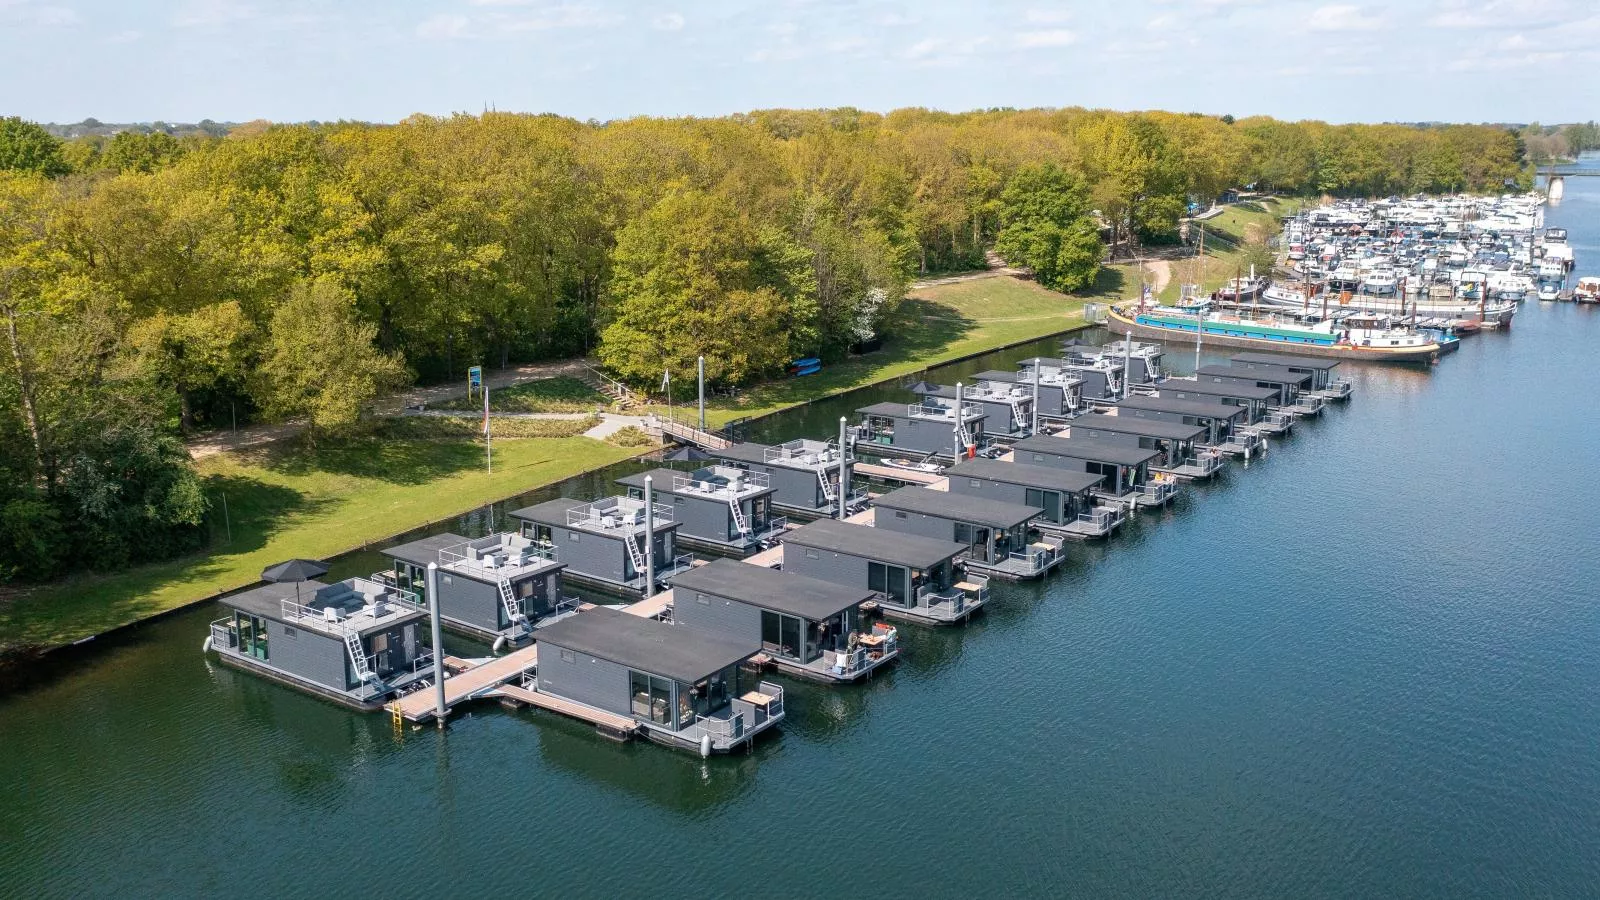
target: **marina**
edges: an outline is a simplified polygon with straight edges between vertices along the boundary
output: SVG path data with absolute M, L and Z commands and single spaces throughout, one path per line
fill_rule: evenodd
M 866 839 L 901 845 L 866 816 L 819 835 L 777 811 L 851 802 L 861 783 L 829 780 L 844 765 L 871 782 L 905 776 L 894 755 L 919 751 L 927 785 L 898 801 L 905 816 L 968 815 L 1005 803 L 1014 827 L 1062 836 L 1087 869 L 1050 866 L 1062 884 L 1091 893 L 1111 885 L 1154 891 L 1187 883 L 1186 864 L 1235 880 L 1269 866 L 1280 889 L 1312 894 L 1352 856 L 1368 863 L 1348 890 L 1459 896 L 1461 872 L 1489 865 L 1537 883 L 1581 888 L 1593 873 L 1564 861 L 1593 835 L 1576 803 L 1551 816 L 1518 800 L 1533 791 L 1592 797 L 1598 783 L 1582 752 L 1600 727 L 1567 685 L 1595 676 L 1579 638 L 1597 625 L 1585 586 L 1594 566 L 1574 549 L 1539 558 L 1513 551 L 1491 562 L 1455 553 L 1492 508 L 1533 495 L 1530 520 L 1509 525 L 1508 541 L 1587 532 L 1594 489 L 1556 501 L 1541 484 L 1488 479 L 1496 456 L 1582 444 L 1588 427 L 1522 401 L 1528 385 L 1570 369 L 1600 332 L 1585 306 L 1552 303 L 1519 312 L 1516 331 L 1476 336 L 1437 366 L 1318 365 L 1316 356 L 1259 358 L 1206 337 L 1200 370 L 1168 360 L 1160 378 L 1106 379 L 1103 412 L 1061 415 L 1054 429 L 1009 441 L 1009 458 L 974 458 L 934 471 L 854 463 L 855 478 L 896 472 L 926 483 L 875 497 L 871 526 L 819 520 L 787 531 L 759 562 L 844 588 L 850 599 L 828 615 L 777 624 L 776 640 L 712 637 L 679 616 L 691 588 L 744 561 L 694 566 L 672 536 L 685 526 L 660 493 L 661 516 L 613 490 L 650 469 L 610 473 L 576 487 L 593 501 L 548 495 L 517 505 L 513 536 L 555 551 L 520 562 L 589 569 L 588 583 L 650 596 L 629 616 L 595 594 L 584 611 L 523 604 L 535 644 L 497 657 L 476 643 L 445 658 L 449 732 L 408 728 L 433 717 L 423 658 L 363 646 L 367 669 L 398 691 L 403 733 L 393 734 L 379 698 L 351 698 L 380 712 L 360 717 L 244 662 L 263 632 L 269 664 L 284 662 L 269 609 L 295 597 L 289 584 L 237 606 L 221 628 L 228 653 L 194 654 L 196 634 L 220 635 L 203 614 L 174 616 L 47 688 L 0 701 L 0 726 L 22 752 L 6 759 L 13 780 L 38 784 L 64 735 L 97 746 L 86 720 L 48 722 L 39 707 L 92 704 L 112 724 L 139 720 L 161 728 L 64 791 L 70 808 L 88 811 L 109 791 L 127 798 L 106 815 L 125 822 L 162 814 L 141 785 L 193 779 L 198 790 L 242 782 L 270 801 L 254 812 L 213 808 L 183 837 L 209 852 L 202 832 L 258 818 L 280 835 L 329 840 L 341 821 L 377 821 L 380 835 L 401 837 L 377 800 L 399 804 L 393 818 L 435 814 L 464 835 L 509 826 L 507 802 L 545 802 L 661 842 L 693 821 L 811 840 L 817 852 L 842 852 Z M 71 851 L 30 834 L 3 861 L 24 888 L 58 876 L 104 887 L 163 884 L 160 871 L 116 853 L 80 854 L 105 842 L 80 827 Z M 1182 459 L 1284 415 L 1290 421 L 1217 480 L 1156 480 L 1177 449 L 1109 444 L 1104 430 L 1141 411 L 1184 429 Z M 1012 536 L 1062 525 L 1074 512 L 1117 516 L 1107 542 L 1054 544 L 1042 577 L 1019 584 L 969 565 L 976 541 L 957 530 L 984 528 L 986 562 L 1031 550 Z M 420 604 L 373 580 L 299 585 L 310 593 L 339 585 L 340 641 L 425 623 Z M 947 518 L 949 538 L 898 533 L 886 525 L 896 509 L 934 520 L 974 479 L 1024 490 L 1012 514 Z M 891 613 L 899 619 L 891 664 L 838 687 L 771 662 L 785 648 L 839 676 L 854 672 L 850 634 L 872 636 Z M 541 891 L 616 885 L 576 834 L 541 828 L 546 852 L 567 858 L 539 876 Z M 958 404 L 927 437 L 928 454 L 988 447 L 976 417 Z M 1243 547 L 1304 533 L 1287 565 L 1303 595 L 1289 599 Z M 1191 836 L 1165 845 L 1187 860 L 1129 878 L 1118 848 L 1168 842 L 1152 826 Z M 937 374 L 948 385 L 1051 358 L 1035 346 Z M 957 890 L 1026 885 L 1001 858 L 944 878 Z M 1197 715 L 1250 742 L 1246 772 L 1217 772 L 1212 731 Z M 492 519 L 454 524 L 433 553 L 493 535 L 480 550 L 514 546 Z M 483 851 L 460 850 L 464 888 L 514 890 Z M 601 565 L 556 542 L 569 531 L 630 539 Z M 618 691 L 560 677 L 561 652 L 611 672 Z M 1297 779 L 1319 802 L 1364 825 L 1359 836 L 1275 787 Z M 1513 414 L 1518 438 L 1472 429 L 1471 412 L 1486 403 Z M 1008 753 L 1018 768 L 1002 781 L 962 770 L 980 753 Z M 719 862 L 698 883 L 720 889 L 748 883 L 753 869 Z M 413 579 L 375 551 L 337 564 L 338 577 L 381 569 Z M 336 623 L 310 602 L 288 626 L 320 634 Z M 1090 371 L 1119 372 L 1116 335 L 1088 335 L 1104 345 Z M 748 436 L 771 448 L 799 438 L 779 420 Z M 1398 789 L 1419 790 L 1428 802 L 1395 818 L 1390 800 Z M 652 740 L 685 754 L 597 740 L 592 730 Z M 814 411 L 822 419 L 875 408 L 856 396 Z M 832 617 L 845 650 L 802 637 Z M 1007 730 L 1021 705 L 1050 710 L 1037 726 Z M 1016 700 L 987 709 L 970 698 L 1018 684 Z M 1375 549 L 1317 537 L 1331 520 Z M 956 716 L 973 727 L 938 743 L 925 735 Z M 1029 755 L 1041 740 L 1075 749 L 1061 760 Z M 1061 797 L 1085 807 L 1070 830 L 1059 822 Z M 675 854 L 654 844 L 640 858 L 664 866 Z M 1513 584 L 1543 577 L 1537 605 Z M 668 660 L 652 646 L 693 633 Z M 1530 703 L 1506 678 L 1543 685 Z M 1320 415 L 1293 412 L 1306 395 L 1321 399 Z M 329 868 L 324 883 L 354 885 L 353 875 Z M 933 876 L 912 873 L 906 886 L 934 890 Z M 340 662 L 366 687 L 346 642 Z M 1441 811 L 1465 804 L 1480 811 L 1470 821 Z M 1147 425 L 1134 438 L 1181 441 Z M 651 567 L 672 590 L 657 593 L 644 571 Z M 1575 390 L 1599 389 L 1580 365 Z M 1465 739 L 1457 722 L 1488 722 Z M 26 798 L 9 815 L 40 814 Z M 911 406 L 885 388 L 881 403 Z

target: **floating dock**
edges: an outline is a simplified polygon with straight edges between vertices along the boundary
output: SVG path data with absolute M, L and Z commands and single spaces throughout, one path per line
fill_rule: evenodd
M 885 480 L 902 482 L 910 484 L 927 485 L 943 479 L 943 475 L 939 473 L 927 472 L 871 463 L 856 462 L 853 468 L 855 473 Z
M 445 703 L 447 711 L 460 703 L 490 695 L 493 691 L 533 670 L 537 664 L 537 645 L 532 645 L 504 656 L 473 665 L 444 680 Z M 392 703 L 389 710 L 407 721 L 423 723 L 436 716 L 437 693 L 432 686 L 405 695 Z

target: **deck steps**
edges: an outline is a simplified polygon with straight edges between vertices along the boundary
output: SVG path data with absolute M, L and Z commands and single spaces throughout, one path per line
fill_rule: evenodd
M 594 725 L 609 736 L 616 735 L 623 739 L 633 735 L 641 727 L 635 720 L 582 704 L 507 683 L 495 689 L 491 695 L 565 715 Z

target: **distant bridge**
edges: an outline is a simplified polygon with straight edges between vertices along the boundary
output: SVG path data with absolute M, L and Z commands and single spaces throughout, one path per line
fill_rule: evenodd
M 1593 177 L 1600 176 L 1600 168 L 1583 168 L 1575 166 L 1551 166 L 1537 168 L 1536 175 L 1544 177 Z

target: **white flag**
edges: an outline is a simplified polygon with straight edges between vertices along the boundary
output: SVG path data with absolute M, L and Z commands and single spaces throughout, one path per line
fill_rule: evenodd
M 670 384 L 670 369 L 665 369 L 660 390 L 664 392 L 668 391 Z
M 487 384 L 483 385 L 483 411 L 484 415 L 483 422 L 483 432 L 487 438 L 490 433 L 490 414 L 489 391 Z

